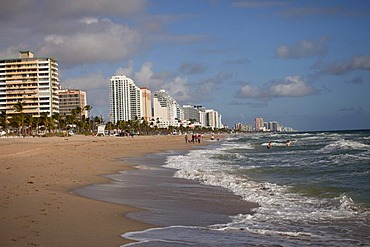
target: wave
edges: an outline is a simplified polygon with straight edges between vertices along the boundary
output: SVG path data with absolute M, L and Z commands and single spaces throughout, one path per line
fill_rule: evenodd
M 326 145 L 326 146 L 319 150 L 319 152 L 329 153 L 334 152 L 350 150 L 368 150 L 370 147 L 369 145 L 360 142 L 349 140 L 341 139 L 339 140 L 334 142 Z

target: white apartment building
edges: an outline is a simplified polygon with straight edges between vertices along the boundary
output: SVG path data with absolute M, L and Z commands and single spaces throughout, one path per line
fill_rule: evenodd
M 34 57 L 33 53 L 29 51 L 19 51 L 20 58 L 0 59 L 0 111 L 5 111 L 7 115 L 12 115 L 17 113 L 15 110 L 14 105 L 20 102 L 23 104 L 23 113 L 27 114 L 31 114 L 36 117 L 40 116 L 42 112 L 51 117 L 54 113 L 59 113 L 59 100 L 58 89 L 59 85 L 58 70 L 58 65 L 57 61 L 51 58 L 43 57 Z
M 116 123 L 123 120 L 125 121 L 138 119 L 142 119 L 142 94 L 140 88 L 136 86 L 133 80 L 129 78 L 124 75 L 117 75 L 111 77 L 110 82 L 109 92 L 110 108 L 110 121 L 115 124 Z
M 153 102 L 154 117 L 155 119 L 159 119 L 160 122 L 165 123 L 166 123 L 166 127 L 171 126 L 178 126 L 179 120 L 183 120 L 184 118 L 184 111 L 180 105 L 164 90 L 159 90 L 154 93 Z
M 59 110 L 60 114 L 71 115 L 72 111 L 78 107 L 80 107 L 85 118 L 88 118 L 88 112 L 85 108 L 86 104 L 87 106 L 87 101 L 86 92 L 78 89 L 65 89 L 63 88 L 59 90 Z
M 205 126 L 207 127 L 216 128 L 220 128 L 224 127 L 222 125 L 221 117 L 222 118 L 221 114 L 220 114 L 216 111 L 212 109 L 207 109 L 205 112 L 204 116 L 205 118 Z

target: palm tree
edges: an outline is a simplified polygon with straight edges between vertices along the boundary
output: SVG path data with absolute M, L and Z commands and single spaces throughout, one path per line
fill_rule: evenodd
M 91 111 L 93 107 L 90 105 L 86 105 L 83 107 L 83 111 L 87 111 L 89 113 L 86 115 L 90 116 L 90 111 Z M 90 122 L 91 124 L 91 117 L 87 118 L 87 116 L 85 116 L 85 120 L 87 121 L 88 125 L 88 131 L 91 131 L 92 129 Z
M 25 117 L 23 113 L 24 107 L 24 106 L 23 102 L 19 101 L 13 106 L 15 110 L 15 112 L 19 113 L 19 118 L 17 118 L 17 121 L 19 121 L 20 134 L 21 132 L 22 134 L 24 122 L 25 121 Z
M 6 129 L 7 127 L 7 116 L 6 111 L 2 111 L 0 114 L 0 124 L 2 127 L 2 128 Z

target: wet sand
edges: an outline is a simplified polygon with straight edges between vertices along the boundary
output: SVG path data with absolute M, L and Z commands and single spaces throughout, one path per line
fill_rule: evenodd
M 256 203 L 250 203 L 243 200 L 226 189 L 218 187 L 202 185 L 194 181 L 172 177 L 176 170 L 160 167 L 164 164 L 166 156 L 171 155 L 180 155 L 180 152 L 168 152 L 159 154 L 152 154 L 139 158 L 124 159 L 124 161 L 132 164 L 135 169 L 123 171 L 116 174 L 105 176 L 113 181 L 113 183 L 92 185 L 76 190 L 76 193 L 95 199 L 132 206 L 136 208 L 145 209 L 144 211 L 129 213 L 128 217 L 151 224 L 164 227 L 177 225 L 188 226 L 206 226 L 214 224 L 229 222 L 232 215 L 251 213 L 251 208 L 256 207 Z

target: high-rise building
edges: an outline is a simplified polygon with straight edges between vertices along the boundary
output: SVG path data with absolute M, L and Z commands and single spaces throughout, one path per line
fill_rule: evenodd
M 255 118 L 255 131 L 259 131 L 263 130 L 264 126 L 263 118 Z
M 215 128 L 222 128 L 221 117 L 223 116 L 216 111 L 212 109 L 207 109 L 205 112 L 206 124 L 202 124 L 208 127 Z
M 180 105 L 164 90 L 159 90 L 154 93 L 153 102 L 154 118 L 166 123 L 166 126 L 170 126 L 170 125 L 174 126 L 178 124 L 178 120 L 183 120 L 184 118 L 184 111 Z
M 82 111 L 82 115 L 84 115 L 86 119 L 87 117 L 88 119 L 88 112 L 85 108 L 86 104 L 87 106 L 86 92 L 78 89 L 65 89 L 63 88 L 59 90 L 59 110 L 60 114 L 62 114 L 71 115 L 72 111 L 73 110 L 79 107 Z
M 115 124 L 116 123 L 123 120 L 125 121 L 130 120 L 141 119 L 142 115 L 142 109 L 141 105 L 142 101 L 142 94 L 140 88 L 136 86 L 133 80 L 129 78 L 124 75 L 119 75 L 115 76 L 112 76 L 110 80 L 109 94 L 110 104 L 110 121 Z
M 34 57 L 33 53 L 29 51 L 19 51 L 20 57 L 18 58 L 0 59 L 0 111 L 5 111 L 7 115 L 16 114 L 15 104 L 21 101 L 23 108 L 22 113 L 30 114 L 36 117 L 40 116 L 42 112 L 46 114 L 51 117 L 54 113 L 59 113 L 59 100 L 58 89 L 59 85 L 58 70 L 58 64 L 55 59 L 44 57 Z
M 147 88 L 140 88 L 141 92 L 141 96 L 142 100 L 141 105 L 141 111 L 142 109 L 141 115 L 144 119 L 146 121 L 150 121 L 152 118 L 152 114 L 151 97 L 151 91 Z
M 184 119 L 187 120 L 196 120 L 194 121 L 199 122 L 199 111 L 197 109 L 190 105 L 183 105 L 182 108 L 183 106 L 184 114 Z

